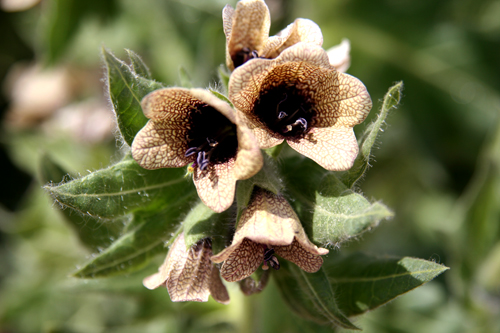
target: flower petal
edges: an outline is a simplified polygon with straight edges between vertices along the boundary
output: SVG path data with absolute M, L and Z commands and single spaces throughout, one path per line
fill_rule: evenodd
M 336 68 L 337 71 L 342 72 L 346 72 L 350 65 L 350 43 L 348 39 L 343 39 L 339 45 L 334 46 L 327 50 L 328 57 L 331 65 Z
M 143 279 L 143 285 L 147 288 L 151 290 L 155 289 L 161 286 L 166 286 L 166 281 L 168 277 L 170 271 L 169 264 L 171 267 L 171 261 L 169 261 L 170 250 L 169 253 L 165 259 L 162 265 L 159 267 L 158 271 L 159 272 L 154 274 Z M 172 245 L 171 251 L 174 247 Z
M 295 235 L 301 227 L 299 220 L 292 208 L 283 196 L 274 194 L 266 190 L 257 187 L 248 207 L 243 211 L 235 234 L 234 239 L 247 238 L 257 243 L 273 245 L 289 245 L 293 240 Z
M 272 246 L 279 245 L 290 245 L 295 237 L 300 235 L 300 239 L 307 238 L 298 218 L 292 208 L 283 196 L 274 194 L 256 186 L 253 195 L 249 205 L 242 213 L 236 230 L 231 245 L 216 255 L 212 256 L 211 260 L 215 263 L 219 263 L 228 259 L 233 253 L 238 251 L 242 243 L 246 240 L 250 240 L 260 244 Z M 312 248 L 316 247 L 311 243 Z
M 259 293 L 266 287 L 269 280 L 270 275 L 270 271 L 268 270 L 263 270 L 261 273 L 258 281 L 253 279 L 251 276 L 247 277 L 239 282 L 240 288 L 240 289 L 244 295 L 249 296 L 254 294 Z
M 179 257 L 172 257 L 173 263 L 166 284 L 170 297 L 173 302 L 192 301 L 206 302 L 210 294 L 209 289 L 209 283 L 211 275 L 212 265 L 210 258 L 212 251 L 208 240 L 205 240 L 186 251 L 183 234 L 181 234 L 177 239 L 178 243 L 173 246 L 178 248 L 174 250 L 174 255 Z M 177 255 L 181 252 L 184 252 L 179 256 Z
M 146 117 L 158 121 L 165 121 L 171 127 L 183 128 L 187 125 L 189 121 L 186 117 L 193 107 L 202 103 L 195 97 L 194 97 L 191 90 L 182 88 L 166 88 L 156 90 L 145 96 L 141 102 L 141 106 Z
M 331 70 L 322 69 L 318 74 L 323 71 L 323 76 L 318 85 L 314 87 L 314 95 L 316 115 L 312 126 L 317 127 L 324 127 L 337 126 L 352 127 L 364 121 L 372 107 L 372 102 L 369 94 L 363 83 L 358 79 L 350 75 Z
M 260 53 L 269 35 L 270 21 L 270 15 L 268 7 L 263 0 L 244 0 L 238 2 L 233 14 L 229 8 L 225 14 L 223 11 L 224 27 L 224 32 L 229 32 L 229 36 L 226 34 L 227 43 L 226 44 L 228 57 L 226 61 L 228 68 L 231 70 L 240 65 L 234 63 L 238 53 L 245 49 L 252 51 L 256 51 Z M 231 28 L 228 27 L 231 16 Z
M 302 42 L 310 43 L 321 46 L 323 42 L 323 38 L 321 30 L 317 24 L 308 19 L 298 18 L 275 36 L 269 38 L 263 51 L 259 56 L 270 59 L 276 58 L 281 52 L 297 43 Z
M 238 151 L 233 171 L 235 179 L 239 180 L 248 179 L 254 175 L 262 168 L 263 162 L 263 157 L 257 140 L 251 131 L 240 121 L 238 121 L 239 125 L 237 126 L 238 146 Z
M 305 137 L 298 140 L 287 140 L 289 146 L 305 156 L 310 158 L 327 170 L 336 171 L 346 170 L 351 168 L 359 150 L 353 129 L 348 127 L 329 127 L 325 128 L 314 128 L 310 130 Z
M 264 250 L 261 245 L 251 241 L 248 239 L 244 239 L 235 251 L 230 254 L 228 258 L 224 262 L 220 270 L 221 275 L 226 281 L 231 282 L 239 281 L 251 275 L 261 264 L 264 258 Z
M 138 132 L 132 144 L 132 154 L 134 159 L 144 168 L 149 169 L 153 169 L 169 167 L 181 167 L 188 164 L 190 160 L 184 156 L 188 145 L 186 138 L 188 127 L 188 114 L 195 107 L 203 102 L 195 98 L 188 89 L 176 88 L 166 88 L 157 90 L 145 96 L 141 103 L 144 114 L 151 119 L 144 128 Z
M 211 275 L 209 283 L 209 290 L 211 295 L 216 302 L 223 304 L 229 304 L 230 298 L 227 290 L 221 279 L 220 275 L 219 270 L 216 266 L 212 264 L 211 267 Z
M 208 300 L 209 293 L 209 285 L 212 274 L 211 270 L 217 270 L 210 261 L 210 257 L 212 253 L 210 244 L 208 240 L 204 240 L 188 250 L 186 250 L 183 232 L 176 239 L 169 251 L 164 263 L 160 266 L 159 272 L 144 279 L 142 284 L 149 289 L 154 289 L 160 286 L 167 286 L 172 302 L 189 301 L 197 301 L 204 302 Z
M 191 160 L 185 157 L 185 152 L 188 147 L 186 138 L 187 128 L 180 128 L 173 126 L 167 122 L 157 122 L 150 120 L 137 134 L 132 144 L 132 156 L 138 162 L 140 166 L 146 169 L 152 169 L 174 167 L 181 167 L 187 165 Z M 169 126 L 176 128 L 169 128 Z
M 276 246 L 274 249 L 276 254 L 282 257 L 283 259 L 288 260 L 294 263 L 302 269 L 307 272 L 312 273 L 317 272 L 321 267 L 323 263 L 322 257 L 318 254 L 314 254 L 308 251 L 295 239 L 290 245 L 286 246 Z M 329 253 L 326 250 L 326 253 L 321 253 L 324 254 Z
M 223 28 L 226 38 L 227 43 L 231 34 L 232 27 L 235 10 L 230 5 L 226 5 L 223 9 L 222 15 L 223 17 Z
M 235 160 L 231 159 L 223 164 L 209 164 L 205 170 L 200 170 L 199 168 L 195 168 L 193 174 L 193 180 L 199 196 L 203 203 L 216 212 L 221 212 L 230 207 L 234 199 L 236 180 L 234 176 L 233 171 Z

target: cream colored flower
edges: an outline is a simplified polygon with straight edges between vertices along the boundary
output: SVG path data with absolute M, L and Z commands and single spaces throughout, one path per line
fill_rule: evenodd
M 257 188 L 248 207 L 243 211 L 231 245 L 210 259 L 215 263 L 223 263 L 220 271 L 223 278 L 228 282 L 240 281 L 253 274 L 262 263 L 264 269 L 268 269 L 268 265 L 279 270 L 279 262 L 275 254 L 294 263 L 306 272 L 315 272 L 319 270 L 323 262 L 321 256 L 329 253 L 327 249 L 319 248 L 310 242 L 297 216 L 290 205 L 282 196 L 274 194 L 263 189 Z
M 229 83 L 229 98 L 237 109 L 245 114 L 248 126 L 252 129 L 262 148 L 268 148 L 279 144 L 285 140 L 293 149 L 315 161 L 327 170 L 346 170 L 351 167 L 359 149 L 352 127 L 364 121 L 372 106 L 372 102 L 370 96 L 362 82 L 356 78 L 338 71 L 331 65 L 328 55 L 321 47 L 308 43 L 298 43 L 283 51 L 275 60 L 255 59 L 238 68 L 232 73 Z
M 177 167 L 182 167 L 192 163 L 194 183 L 200 198 L 207 206 L 217 212 L 225 211 L 233 203 L 236 180 L 248 179 L 259 171 L 263 162 L 257 141 L 249 129 L 241 122 L 232 107 L 205 90 L 199 89 L 165 88 L 149 93 L 141 102 L 144 115 L 150 119 L 143 129 L 138 132 L 132 144 L 132 156 L 143 168 L 150 169 Z
M 323 42 L 323 39 L 321 31 L 317 24 L 310 20 L 301 18 L 297 19 L 291 24 L 281 31 L 275 36 L 269 37 L 270 21 L 270 15 L 268 7 L 263 0 L 242 0 L 237 3 L 236 10 L 227 4 L 223 11 L 223 25 L 226 38 L 226 63 L 228 68 L 232 70 L 249 60 L 256 57 L 270 59 L 277 57 L 283 50 L 299 42 L 306 42 L 321 46 Z
M 161 286 L 167 287 L 172 302 L 194 301 L 203 302 L 207 302 L 210 294 L 217 302 L 224 304 L 229 304 L 229 296 L 226 288 L 222 282 L 219 274 L 219 270 L 211 263 L 210 258 L 212 254 L 211 242 L 207 239 L 202 240 L 192 247 L 187 250 L 184 240 L 184 235 L 182 232 L 176 239 L 170 249 L 164 262 L 157 273 L 146 278 L 143 281 L 144 286 L 149 289 L 155 289 Z

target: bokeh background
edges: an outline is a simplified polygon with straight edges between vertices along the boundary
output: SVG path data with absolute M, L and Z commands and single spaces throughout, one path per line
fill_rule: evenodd
M 117 139 L 111 104 L 107 99 L 101 50 L 103 45 L 125 60 L 125 47 L 138 53 L 151 68 L 154 78 L 171 86 L 182 84 L 178 71 L 185 70 L 197 87 L 216 86 L 218 65 L 225 62 L 221 12 L 226 2 L 234 6 L 235 0 L 0 0 L 0 106 L 1 122 L 0 145 L 1 188 L 0 203 L 0 332 L 277 332 L 316 332 L 322 329 L 294 318 L 271 283 L 261 294 L 244 299 L 236 286 L 230 287 L 231 305 L 223 306 L 211 301 L 205 304 L 171 304 L 166 290 L 148 291 L 141 285 L 142 278 L 156 271 L 160 257 L 143 270 L 127 276 L 85 282 L 67 276 L 92 255 L 77 239 L 76 233 L 41 187 L 39 160 L 48 155 L 76 178 L 117 161 L 123 152 Z M 413 256 L 442 263 L 451 268 L 435 280 L 354 321 L 367 332 L 500 332 L 500 0 L 267 0 L 272 19 L 272 35 L 300 16 L 314 20 L 322 28 L 325 49 L 337 44 L 345 37 L 351 41 L 352 65 L 348 72 L 364 81 L 374 101 L 373 118 L 388 87 L 400 79 L 406 84 L 401 106 L 390 114 L 374 155 L 372 166 L 359 188 L 369 199 L 382 201 L 394 210 L 396 217 L 336 251 L 362 251 L 382 255 Z

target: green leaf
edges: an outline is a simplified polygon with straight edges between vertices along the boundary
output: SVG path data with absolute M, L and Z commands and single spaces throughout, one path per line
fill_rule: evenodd
M 61 211 L 65 220 L 75 232 L 82 243 L 92 251 L 97 251 L 108 247 L 118 237 L 123 226 L 122 221 L 105 221 L 89 216 L 85 216 L 69 209 L 64 209 Z M 58 164 L 53 161 L 48 155 L 43 155 L 39 165 L 39 170 L 40 177 L 43 183 L 51 181 L 63 181 L 69 177 L 67 172 Z
M 131 68 L 135 74 L 140 76 L 146 79 L 152 79 L 152 76 L 150 71 L 146 64 L 145 64 L 140 56 L 133 51 L 129 49 L 125 49 L 128 55 L 131 64 Z
M 55 64 L 57 60 L 61 57 L 70 45 L 72 41 L 77 34 L 81 24 L 91 15 L 98 15 L 105 19 L 113 16 L 117 9 L 117 5 L 115 0 L 102 1 L 98 0 L 78 1 L 80 0 L 53 0 L 47 4 L 48 12 L 44 20 L 47 24 L 44 28 L 44 37 L 47 61 L 51 64 Z
M 86 5 L 82 1 L 68 0 L 55 0 L 50 3 L 49 11 L 47 19 L 47 30 L 45 30 L 47 47 L 46 53 L 49 63 L 55 63 L 68 47 L 71 40 L 76 33 L 83 17 L 87 14 Z
M 371 150 L 380 132 L 383 131 L 382 127 L 391 109 L 398 106 L 401 98 L 403 87 L 403 82 L 400 81 L 389 89 L 384 98 L 382 106 L 378 115 L 377 119 L 367 126 L 359 142 L 360 150 L 352 168 L 345 172 L 339 173 L 339 177 L 347 187 L 352 188 L 358 180 L 360 180 L 370 165 Z
M 68 172 L 61 166 L 57 163 L 47 154 L 43 154 L 40 159 L 38 166 L 38 178 L 42 184 L 50 182 L 58 183 L 67 181 L 71 178 Z
M 287 159 L 283 164 L 282 172 L 288 185 L 286 190 L 295 200 L 291 201 L 305 229 L 312 241 L 321 244 L 333 244 L 338 245 L 342 242 L 354 237 L 378 225 L 381 220 L 390 218 L 394 215 L 386 206 L 378 202 L 371 203 L 361 195 L 348 188 L 337 178 L 335 173 L 326 171 L 310 159 L 303 159 L 295 157 Z
M 283 298 L 293 311 L 298 315 L 321 324 L 329 324 L 333 326 L 338 326 L 351 329 L 359 329 L 354 325 L 340 311 L 336 303 L 334 294 L 329 281 L 327 277 L 322 269 L 315 273 L 307 273 L 296 266 L 283 260 L 280 270 L 275 272 L 274 276 Z
M 224 65 L 221 65 L 219 68 L 218 72 L 219 76 L 219 80 L 221 84 L 224 89 L 224 91 L 227 95 L 228 90 L 228 86 L 229 82 L 230 74 Z
M 477 272 L 477 267 L 485 258 L 500 239 L 500 127 L 500 121 L 498 121 L 494 130 L 481 153 L 476 171 L 466 191 L 458 201 L 456 214 L 460 215 L 458 219 L 462 221 L 462 234 L 464 238 L 463 254 L 465 265 L 463 272 L 467 279 L 472 279 Z
M 336 291 L 335 298 L 341 311 L 348 317 L 358 315 L 378 307 L 401 295 L 430 281 L 449 268 L 437 263 L 421 259 L 406 257 L 401 258 L 393 257 L 377 257 L 360 253 L 355 253 L 347 256 L 340 256 L 330 255 L 325 257 L 323 268 L 332 284 L 332 288 Z
M 161 252 L 166 252 L 164 244 L 171 239 L 173 233 L 179 228 L 179 215 L 188 208 L 191 203 L 187 198 L 179 200 L 162 211 L 139 211 L 132 214 L 132 218 L 123 235 L 118 239 L 108 248 L 97 256 L 93 258 L 81 268 L 73 274 L 75 277 L 84 278 L 96 278 L 128 273 L 135 271 L 145 266 L 152 257 Z
M 181 66 L 179 70 L 179 75 L 181 83 L 181 86 L 185 88 L 192 88 L 194 87 L 190 76 L 185 68 Z
M 191 247 L 203 238 L 210 238 L 212 241 L 212 248 L 214 255 L 224 249 L 230 239 L 230 234 L 231 228 L 228 228 L 228 222 L 234 214 L 230 208 L 222 213 L 216 213 L 201 202 L 195 205 L 183 221 L 183 226 L 185 243 L 187 248 Z
M 103 54 L 108 70 L 108 83 L 109 93 L 117 119 L 119 129 L 124 141 L 129 145 L 131 145 L 136 134 L 146 124 L 148 120 L 144 115 L 140 104 L 143 97 L 153 91 L 164 87 L 162 84 L 152 80 L 147 79 L 135 73 L 133 69 L 117 58 L 110 52 L 103 48 Z M 139 68 L 139 71 L 143 72 L 142 65 L 138 65 L 138 58 L 136 56 L 132 62 L 134 68 Z
M 233 106 L 233 105 L 229 99 L 227 97 L 216 90 L 209 88 L 209 91 L 218 98 L 223 101 L 229 104 L 229 105 Z
M 59 203 L 65 207 L 69 207 L 81 213 L 98 218 L 111 219 L 121 216 L 135 209 L 149 207 L 166 207 L 184 199 L 193 198 L 196 194 L 195 189 L 191 182 L 184 178 L 185 172 L 184 168 L 169 168 L 154 170 L 147 170 L 142 168 L 130 156 L 126 156 L 121 162 L 102 170 L 96 171 L 84 177 L 59 185 L 54 186 L 50 184 L 44 187 L 53 197 Z

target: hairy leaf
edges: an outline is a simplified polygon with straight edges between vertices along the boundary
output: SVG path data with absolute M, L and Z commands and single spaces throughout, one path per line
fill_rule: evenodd
M 391 109 L 397 107 L 400 101 L 403 88 L 403 84 L 401 81 L 389 88 L 389 89 L 384 98 L 382 106 L 378 115 L 377 119 L 367 126 L 359 142 L 360 150 L 352 168 L 347 171 L 339 173 L 339 177 L 348 188 L 352 188 L 355 184 L 363 175 L 370 165 L 371 150 L 380 132 L 383 130 L 382 127 Z
M 148 206 L 153 207 L 162 207 L 175 206 L 178 201 L 191 199 L 196 193 L 191 183 L 184 178 L 184 168 L 175 168 L 152 170 L 143 169 L 130 156 L 126 156 L 121 162 L 107 168 L 92 173 L 84 177 L 56 186 L 48 185 L 44 187 L 61 205 L 71 208 L 83 214 L 106 219 L 112 219 L 124 215 L 132 210 Z
M 390 218 L 394 215 L 386 206 L 379 202 L 371 203 L 361 195 L 348 188 L 337 178 L 335 173 L 326 171 L 310 159 L 291 158 L 286 160 L 282 169 L 287 185 L 287 190 L 295 200 L 290 200 L 296 211 L 309 237 L 315 242 L 321 244 L 337 244 L 357 236 L 371 228 L 376 227 L 381 220 Z
M 123 235 L 108 248 L 93 258 L 81 268 L 73 274 L 75 277 L 86 278 L 90 278 L 105 277 L 113 275 L 128 273 L 139 269 L 146 265 L 148 261 L 158 253 L 166 252 L 164 244 L 169 241 L 173 234 L 179 227 L 179 216 L 190 204 L 189 200 L 181 199 L 175 203 L 171 205 L 166 209 L 159 211 L 139 211 L 132 214 L 132 218 Z
M 179 75 L 181 83 L 181 86 L 185 88 L 193 88 L 194 86 L 192 82 L 192 80 L 188 72 L 185 68 L 181 66 L 179 70 Z
M 225 92 L 227 95 L 228 89 L 229 79 L 230 75 L 224 65 L 221 65 L 219 68 L 218 72 L 219 76 L 219 80 L 224 90 L 224 94 Z
M 221 213 L 216 213 L 201 202 L 195 205 L 183 221 L 183 226 L 185 242 L 187 248 L 191 247 L 203 238 L 210 238 L 212 242 L 212 251 L 215 254 L 223 250 L 229 241 L 234 222 L 231 218 L 234 214 L 231 208 Z
M 232 106 L 233 106 L 232 102 L 224 95 L 219 92 L 216 90 L 210 88 L 209 91 L 215 96 L 221 100 L 227 103 Z
M 54 0 L 47 4 L 48 9 L 47 16 L 44 21 L 46 25 L 44 28 L 44 38 L 47 61 L 53 64 L 64 54 L 71 43 L 73 38 L 77 35 L 80 26 L 88 16 L 95 15 L 99 15 L 105 19 L 111 17 L 117 9 L 117 5 L 115 0 L 104 1 L 94 0 L 83 1 L 73 0 Z
M 327 277 L 322 269 L 315 273 L 307 273 L 296 266 L 283 260 L 280 270 L 274 274 L 278 287 L 285 301 L 296 314 L 302 317 L 316 322 L 322 324 L 329 324 L 333 326 L 338 326 L 351 329 L 357 329 L 357 327 L 348 320 L 341 312 L 337 306 L 334 294 Z
M 463 270 L 467 279 L 473 278 L 477 271 L 477 267 L 491 251 L 494 246 L 500 239 L 500 128 L 500 121 L 498 121 L 493 133 L 485 145 L 480 157 L 478 166 L 467 190 L 459 200 L 457 212 L 454 213 L 460 215 L 458 219 L 462 221 L 462 233 L 465 239 L 464 256 L 465 264 Z
M 128 55 L 131 64 L 131 68 L 134 73 L 146 79 L 152 79 L 151 73 L 149 69 L 140 56 L 133 51 L 129 49 L 125 49 Z
M 331 255 L 325 258 L 323 269 L 330 280 L 335 291 L 335 297 L 340 310 L 347 316 L 358 315 L 384 304 L 397 297 L 430 281 L 449 268 L 437 263 L 421 259 L 406 257 L 401 258 L 395 257 L 377 257 L 359 253 L 346 256 L 337 256 Z
M 98 218 L 83 215 L 70 209 L 63 209 L 62 212 L 64 219 L 76 233 L 81 242 L 91 250 L 96 251 L 106 248 L 119 236 L 120 231 L 123 227 L 122 221 L 104 221 Z M 48 155 L 43 155 L 39 165 L 39 172 L 42 183 L 54 181 L 65 181 L 69 174 L 58 164 L 53 161 Z
M 131 58 L 133 69 L 117 58 L 107 50 L 103 49 L 103 54 L 108 70 L 108 83 L 109 93 L 117 119 L 119 129 L 124 141 L 129 145 L 131 145 L 136 134 L 146 124 L 148 120 L 144 115 L 140 104 L 143 97 L 153 91 L 164 87 L 163 85 L 155 81 L 143 77 L 134 71 L 136 70 L 140 73 L 144 74 L 145 67 L 136 55 Z

